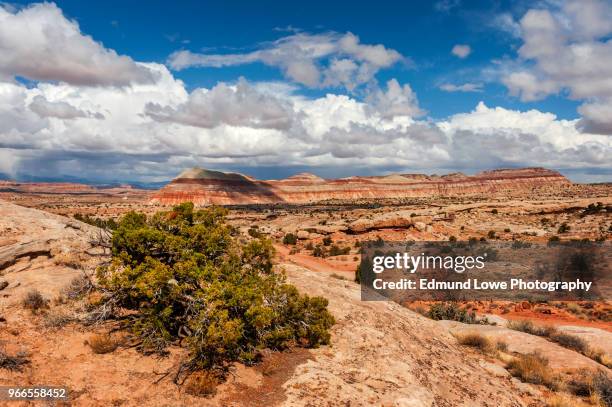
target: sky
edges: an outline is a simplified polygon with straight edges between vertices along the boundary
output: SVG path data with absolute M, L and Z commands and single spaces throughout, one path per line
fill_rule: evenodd
M 0 2 L 0 177 L 27 180 L 71 180 L 96 183 L 123 182 L 154 183 L 170 179 L 192 166 L 245 173 L 260 178 L 282 178 L 305 170 L 327 178 L 391 173 L 473 173 L 487 169 L 535 166 L 556 169 L 576 182 L 612 182 L 612 2 L 603 0 L 489 1 L 445 0 L 426 2 L 366 1 L 306 2 L 266 1 L 183 1 L 179 6 L 165 2 L 98 2 L 64 1 L 54 3 Z

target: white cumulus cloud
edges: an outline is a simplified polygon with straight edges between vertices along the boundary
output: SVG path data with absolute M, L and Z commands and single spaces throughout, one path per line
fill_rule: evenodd
M 344 34 L 330 32 L 321 34 L 299 33 L 281 38 L 273 42 L 264 44 L 257 50 L 246 53 L 222 54 L 210 54 L 196 53 L 186 50 L 177 51 L 169 56 L 168 63 L 175 71 L 193 67 L 220 67 L 241 65 L 257 62 L 280 68 L 287 79 L 309 87 L 336 87 L 341 86 L 351 90 L 360 85 L 370 82 L 380 69 L 389 67 L 405 58 L 398 51 L 379 45 L 362 44 L 357 36 L 349 32 Z
M 291 126 L 294 113 L 291 104 L 280 98 L 260 92 L 248 84 L 242 77 L 235 86 L 231 86 L 222 82 L 209 90 L 200 88 L 193 91 L 189 96 L 186 102 L 175 107 L 169 106 L 164 106 L 154 102 L 150 102 L 145 105 L 145 113 L 156 121 L 181 123 L 186 125 L 205 128 L 213 128 L 223 124 L 238 126 L 258 128 L 287 129 Z
M 88 36 L 82 34 L 77 23 L 66 18 L 58 7 L 52 3 L 37 4 L 18 10 L 12 9 L 0 3 L 0 78 L 9 79 L 18 75 L 32 80 L 49 81 L 61 81 L 76 85 L 127 85 L 134 82 L 149 82 L 153 80 L 152 73 L 143 66 L 136 63 L 129 57 L 119 55 L 113 50 L 108 49 Z
M 570 98 L 586 102 L 578 109 L 582 117 L 579 127 L 587 132 L 612 134 L 612 117 L 609 113 L 612 109 L 612 39 L 612 3 L 600 0 L 569 0 L 558 3 L 552 3 L 553 7 L 528 10 L 520 21 L 520 33 L 523 43 L 519 50 L 518 67 L 505 75 L 502 80 L 512 95 L 519 96 L 524 102 L 542 99 L 552 94 L 566 93 Z

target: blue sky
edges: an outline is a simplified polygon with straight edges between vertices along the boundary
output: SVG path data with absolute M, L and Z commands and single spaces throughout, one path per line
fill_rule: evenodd
M 129 55 L 136 60 L 164 62 L 171 53 L 179 49 L 208 53 L 227 53 L 256 49 L 260 43 L 276 40 L 291 33 L 291 28 L 311 33 L 331 31 L 355 33 L 364 43 L 381 44 L 398 51 L 409 58 L 409 63 L 396 65 L 380 73 L 376 78 L 382 82 L 392 78 L 410 83 L 417 94 L 422 107 L 435 119 L 470 110 L 480 101 L 513 109 L 536 109 L 554 113 L 560 118 L 574 119 L 578 117 L 576 110 L 579 102 L 552 95 L 543 100 L 526 103 L 508 95 L 507 89 L 496 82 L 483 77 L 482 71 L 490 67 L 493 60 L 513 57 L 521 41 L 494 25 L 495 17 L 506 12 L 518 19 L 532 2 L 509 1 L 419 2 L 377 1 L 375 8 L 370 1 L 311 1 L 306 4 L 268 0 L 259 2 L 231 1 L 184 1 L 178 6 L 162 1 L 148 1 L 146 8 L 137 2 L 129 3 L 66 1 L 57 2 L 67 16 L 79 22 L 82 30 L 121 54 Z M 214 86 L 218 81 L 232 81 L 241 76 L 253 81 L 283 80 L 277 69 L 256 63 L 231 68 L 190 69 L 175 73 L 176 77 L 184 80 L 189 88 Z M 483 92 L 444 92 L 438 88 L 442 83 L 483 82 Z M 455 44 L 469 44 L 473 52 L 462 60 L 452 55 L 451 50 Z M 306 95 L 321 95 L 330 89 L 305 90 Z M 343 89 L 331 89 L 339 93 Z
M 612 135 L 612 4 L 605 0 L 487 1 L 445 0 L 427 2 L 367 1 L 313 1 L 306 3 L 267 0 L 208 2 L 101 2 L 59 1 L 55 3 L 0 2 L 0 175 L 20 179 L 76 179 L 94 182 L 160 182 L 191 166 L 238 171 L 271 179 L 306 170 L 327 177 L 395 172 L 473 172 L 500 167 L 542 166 L 556 169 L 578 181 L 611 181 Z

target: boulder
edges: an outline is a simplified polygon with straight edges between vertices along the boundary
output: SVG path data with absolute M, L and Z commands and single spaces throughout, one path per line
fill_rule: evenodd
M 426 230 L 427 226 L 425 223 L 421 222 L 415 222 L 414 225 L 415 229 L 416 229 L 420 232 L 424 232 Z

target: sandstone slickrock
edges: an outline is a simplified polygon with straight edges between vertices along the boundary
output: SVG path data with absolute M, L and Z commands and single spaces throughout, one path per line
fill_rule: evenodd
M 524 354 L 535 352 L 539 353 L 547 359 L 551 368 L 560 370 L 569 368 L 578 369 L 602 369 L 602 366 L 593 360 L 581 354 L 550 341 L 545 338 L 499 326 L 485 325 L 465 324 L 454 321 L 445 321 L 436 321 L 440 326 L 455 334 L 465 334 L 477 332 L 491 339 L 504 341 L 507 345 L 509 351 Z
M 428 225 L 432 222 L 432 216 L 411 216 L 411 211 L 394 211 L 392 212 L 386 213 L 368 218 L 361 218 L 351 223 L 348 228 L 348 232 L 354 234 L 363 233 L 372 230 L 376 230 L 394 228 L 404 228 L 413 227 L 421 232 L 426 230 Z
M 351 177 L 339 179 L 323 179 L 311 174 L 300 174 L 281 180 L 259 180 L 240 174 L 194 168 L 185 171 L 152 196 L 151 202 L 166 205 L 172 205 L 191 200 L 197 205 L 222 204 L 293 203 L 305 203 L 332 200 L 421 197 L 426 196 L 445 196 L 502 193 L 506 191 L 527 191 L 540 186 L 558 185 L 562 186 L 572 184 L 558 172 L 541 168 L 507 169 L 487 171 L 471 176 L 460 174 L 452 174 L 443 176 L 412 174 L 395 174 L 383 176 L 359 177 Z
M 20 301 L 23 295 L 29 290 L 35 288 L 48 298 L 53 298 L 75 277 L 84 272 L 74 265 L 93 270 L 100 259 L 86 253 L 95 250 L 90 242 L 94 240 L 100 232 L 97 228 L 68 218 L 37 210 L 23 207 L 0 200 L 0 235 L 10 238 L 0 242 L 0 274 L 8 284 L 3 291 L 4 298 L 0 302 L 0 311 L 7 305 Z
M 313 350 L 314 358 L 299 366 L 293 375 L 284 385 L 287 397 L 284 406 L 317 406 L 332 405 L 373 406 L 521 406 L 525 403 L 518 395 L 519 391 L 506 375 L 501 376 L 502 367 L 483 366 L 481 358 L 466 351 L 449 332 L 437 323 L 395 303 L 382 301 L 361 301 L 359 285 L 305 269 L 295 265 L 286 263 L 281 265 L 286 271 L 290 282 L 309 295 L 321 295 L 329 299 L 329 308 L 338 322 L 332 329 L 332 346 Z

